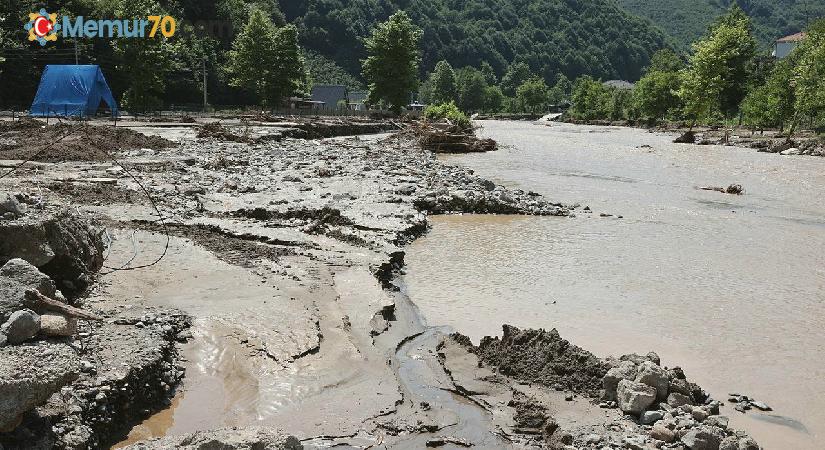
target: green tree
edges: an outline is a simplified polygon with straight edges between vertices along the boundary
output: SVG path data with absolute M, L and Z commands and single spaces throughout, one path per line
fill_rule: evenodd
M 686 63 L 671 49 L 662 49 L 653 54 L 649 66 L 645 69 L 644 73 L 657 72 L 677 72 L 683 69 Z
M 486 61 L 482 61 L 480 68 L 481 72 L 483 75 L 488 85 L 492 86 L 498 84 L 498 78 L 492 66 Z
M 635 85 L 633 100 L 635 109 L 641 116 L 658 120 L 664 119 L 680 108 L 680 98 L 678 94 L 681 80 L 679 72 L 654 70 L 649 72 Z
M 505 97 L 499 86 L 487 86 L 484 95 L 484 110 L 492 113 L 501 112 L 503 107 L 504 107 Z
M 485 92 L 487 87 L 487 83 L 481 71 L 472 67 L 464 67 L 459 70 L 456 76 L 458 95 L 458 105 L 461 110 L 470 113 L 479 111 L 484 108 L 485 100 Z
M 777 62 L 765 83 L 751 90 L 743 102 L 742 107 L 743 118 L 746 124 L 762 129 L 777 126 L 782 127 L 793 118 L 795 107 L 794 70 L 796 53 L 790 57 Z
M 428 80 L 429 92 L 428 102 L 434 104 L 439 104 L 448 103 L 451 101 L 456 101 L 458 97 L 456 75 L 451 65 L 447 61 L 443 60 L 436 64 L 434 71 L 430 75 Z
M 304 88 L 308 78 L 297 41 L 297 30 L 293 25 L 277 28 L 261 9 L 253 9 L 249 17 L 249 21 L 233 42 L 233 47 L 229 54 L 230 85 L 253 91 L 260 98 L 260 104 L 272 107 L 279 105 L 284 98 L 293 94 Z
M 546 106 L 548 99 L 548 88 L 544 80 L 538 77 L 532 77 L 517 88 L 516 97 L 521 105 L 523 105 L 526 110 L 534 113 Z
M 633 90 L 614 88 L 609 90 L 609 99 L 607 117 L 609 120 L 616 121 L 622 120 L 630 118 L 633 108 L 632 106 Z
M 588 76 L 584 76 L 579 78 L 573 83 L 572 96 L 571 100 L 572 104 L 569 113 L 573 118 L 584 120 L 589 120 L 604 119 L 608 116 L 610 93 L 603 83 Z
M 378 25 L 373 31 L 371 36 L 364 41 L 368 56 L 362 63 L 364 77 L 367 81 L 369 86 L 368 102 L 377 103 L 383 100 L 390 104 L 394 112 L 399 113 L 409 99 L 410 93 L 415 91 L 418 86 L 418 71 L 420 60 L 419 42 L 423 32 L 414 25 L 405 12 L 399 11 L 390 17 L 388 21 Z
M 710 119 L 716 116 L 730 117 L 736 112 L 746 93 L 756 44 L 750 29 L 750 22 L 738 8 L 732 8 L 729 15 L 724 18 L 710 31 L 708 36 L 694 44 L 688 68 L 684 70 L 680 94 L 685 106 L 685 112 L 696 121 Z
M 513 63 L 502 77 L 500 86 L 504 94 L 511 97 L 516 95 L 516 89 L 534 76 L 527 64 L 523 62 L 516 62 L 518 63 Z
M 798 54 L 799 61 L 796 67 L 793 79 L 795 90 L 795 112 L 788 138 L 789 142 L 796 128 L 803 119 L 815 116 L 825 111 L 825 88 L 823 88 L 823 80 L 825 80 L 825 18 L 813 23 L 807 32 L 807 36 L 800 47 L 795 50 Z

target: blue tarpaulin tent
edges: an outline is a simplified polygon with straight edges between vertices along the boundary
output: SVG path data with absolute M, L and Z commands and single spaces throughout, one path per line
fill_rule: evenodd
M 101 70 L 98 65 L 47 65 L 42 75 L 38 89 L 30 111 L 30 115 L 43 117 L 52 116 L 94 116 L 102 100 L 107 104 L 113 115 L 117 115 L 117 105 Z

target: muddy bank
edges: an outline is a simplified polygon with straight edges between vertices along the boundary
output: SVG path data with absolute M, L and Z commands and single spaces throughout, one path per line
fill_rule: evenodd
M 7 449 L 105 448 L 125 435 L 135 422 L 166 405 L 183 375 L 182 367 L 178 365 L 176 342 L 190 323 L 186 315 L 170 309 L 136 308 L 111 298 L 95 298 L 101 287 L 95 280 L 105 262 L 102 226 L 73 210 L 31 195 L 3 193 L 5 213 L 0 220 L 0 263 L 0 359 L 4 362 L 0 375 L 0 443 Z

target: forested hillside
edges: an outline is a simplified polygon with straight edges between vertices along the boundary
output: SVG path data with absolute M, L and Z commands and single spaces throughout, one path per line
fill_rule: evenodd
M 641 19 L 626 13 L 612 0 L 575 1 L 569 0 L 369 0 L 358 1 L 326 0 L 280 0 L 280 6 L 288 21 L 295 22 L 299 29 L 302 43 L 309 49 L 328 56 L 351 73 L 358 73 L 364 53 L 360 39 L 365 36 L 376 22 L 384 20 L 396 10 L 403 9 L 424 32 L 422 42 L 422 68 L 428 72 L 443 58 L 456 67 L 471 66 L 479 67 L 486 60 L 500 77 L 513 60 L 527 62 L 533 71 L 553 82 L 560 72 L 572 78 L 585 74 L 603 78 L 638 79 L 653 52 L 666 45 L 665 35 Z
M 733 3 L 737 3 L 751 18 L 755 35 L 762 47 L 767 49 L 777 38 L 798 32 L 806 27 L 813 19 L 825 16 L 825 1 L 818 0 L 657 0 L 617 0 L 619 4 L 629 12 L 648 19 L 668 33 L 682 50 L 688 49 L 691 43 L 703 35 L 714 20 L 723 15 Z

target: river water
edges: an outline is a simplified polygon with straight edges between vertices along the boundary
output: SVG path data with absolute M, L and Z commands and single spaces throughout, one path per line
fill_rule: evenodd
M 741 148 L 671 144 L 672 136 L 624 128 L 486 121 L 480 133 L 504 145 L 499 151 L 484 154 L 443 156 L 444 161 L 471 167 L 479 175 L 510 187 L 538 192 L 553 200 L 590 206 L 594 213 L 578 211 L 575 218 L 479 216 L 433 216 L 431 232 L 408 248 L 405 282 L 412 301 L 417 304 L 429 325 L 447 325 L 477 341 L 484 335 L 500 334 L 503 322 L 523 327 L 557 328 L 563 336 L 601 356 L 657 350 L 665 365 L 680 365 L 691 378 L 721 400 L 734 391 L 769 403 L 774 412 L 740 414 L 727 405 L 723 410 L 734 426 L 747 430 L 767 449 L 825 449 L 825 195 L 825 158 L 778 156 Z M 737 196 L 697 189 L 704 186 L 725 186 L 740 183 L 746 194 Z

